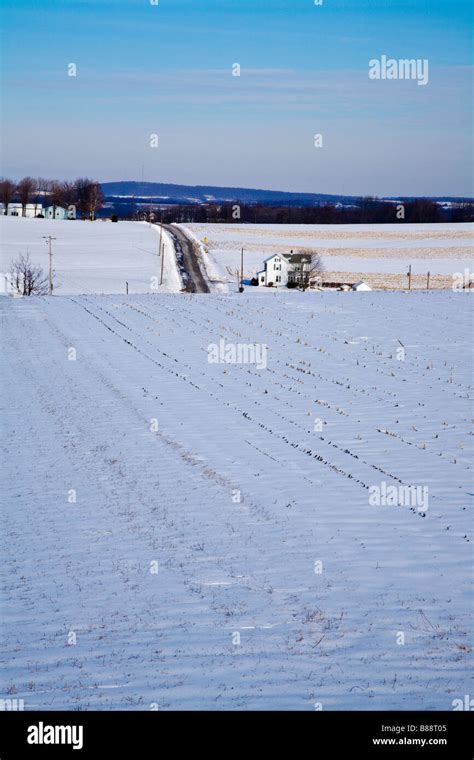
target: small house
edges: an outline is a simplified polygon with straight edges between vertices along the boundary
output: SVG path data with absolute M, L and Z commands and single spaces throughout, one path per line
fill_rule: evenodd
M 43 213 L 45 218 L 52 219 L 62 220 L 69 219 L 76 219 L 76 207 L 73 205 L 71 205 L 66 208 L 56 205 L 57 206 L 49 206 L 45 208 Z
M 6 212 L 8 216 L 20 216 L 20 218 L 23 214 L 23 205 L 20 203 L 15 203 L 9 203 L 7 207 L 7 212 Z
M 373 289 L 363 281 L 358 281 L 352 285 L 352 290 L 355 291 L 361 292 L 362 291 L 370 291 Z
M 28 203 L 25 207 L 20 203 L 9 203 L 7 215 L 10 216 L 24 216 L 28 218 L 34 218 L 42 214 L 42 204 L 32 203 Z M 5 203 L 0 203 L 0 215 L 6 215 L 5 207 Z
M 44 209 L 44 217 L 48 219 L 56 219 L 63 220 L 67 218 L 67 210 L 60 206 L 49 206 Z
M 25 207 L 25 213 L 24 215 L 28 218 L 35 218 L 43 214 L 43 209 L 42 204 L 34 203 L 28 203 Z

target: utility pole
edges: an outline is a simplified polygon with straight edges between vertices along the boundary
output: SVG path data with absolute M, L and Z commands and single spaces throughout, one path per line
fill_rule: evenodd
M 163 281 L 163 277 L 164 259 L 164 248 L 165 247 L 161 248 L 161 270 L 160 281 L 160 285 L 162 285 Z
M 430 273 L 428 270 L 427 277 L 427 288 L 429 291 L 430 287 Z
M 42 238 L 49 241 L 49 294 L 52 295 L 53 291 L 53 270 L 52 259 L 53 255 L 52 248 L 52 240 L 56 240 L 56 238 L 51 236 L 42 236 Z
M 409 268 L 408 275 L 408 287 L 410 291 L 411 289 L 411 273 L 412 267 L 410 263 Z
M 162 285 L 163 279 L 164 257 L 164 248 L 162 244 L 163 226 L 162 218 L 162 214 L 161 212 L 160 230 L 159 253 L 158 255 L 161 256 L 161 266 L 160 281 L 160 285 Z
M 239 291 L 240 293 L 244 292 L 243 283 L 243 262 L 244 250 L 242 247 L 241 252 L 241 261 L 240 280 L 240 284 Z

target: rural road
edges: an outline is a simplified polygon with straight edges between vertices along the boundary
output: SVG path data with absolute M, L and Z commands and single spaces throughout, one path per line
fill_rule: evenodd
M 189 288 L 192 292 L 201 293 L 209 293 L 210 291 L 205 279 L 202 274 L 196 254 L 193 247 L 193 241 L 187 237 L 183 230 L 175 226 L 163 224 L 163 228 L 172 236 L 176 252 L 178 264 L 187 274 L 189 278 L 183 277 L 184 280 L 188 279 Z

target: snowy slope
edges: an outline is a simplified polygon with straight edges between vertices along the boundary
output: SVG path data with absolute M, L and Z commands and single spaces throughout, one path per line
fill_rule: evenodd
M 29 253 L 31 260 L 47 272 L 49 265 L 48 246 L 43 236 L 53 236 L 53 263 L 56 276 L 56 292 L 60 294 L 125 293 L 127 280 L 129 285 L 129 293 L 149 293 L 153 291 L 178 292 L 182 286 L 176 265 L 173 245 L 170 237 L 165 232 L 163 236 L 165 251 L 163 285 L 159 287 L 161 260 L 158 255 L 159 245 L 159 228 L 146 223 L 97 221 L 93 223 L 82 221 L 67 221 L 6 217 L 0 216 L 0 273 L 9 273 L 11 264 L 21 254 Z M 4 283 L 4 277 L 0 277 L 0 288 Z
M 468 293 L 286 294 L 264 296 L 82 296 L 2 300 L 3 499 L 2 554 L 2 694 L 25 699 L 25 709 L 324 709 L 452 709 L 452 700 L 470 693 L 469 586 L 472 528 L 471 343 L 468 329 L 471 301 Z M 424 513 L 406 506 L 372 506 L 368 489 L 382 483 L 428 487 L 430 508 Z M 208 346 L 220 341 L 268 345 L 268 368 L 259 370 L 252 364 L 209 364 Z

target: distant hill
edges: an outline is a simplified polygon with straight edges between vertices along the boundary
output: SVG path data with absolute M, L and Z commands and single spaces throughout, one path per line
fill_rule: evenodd
M 182 203 L 199 203 L 233 201 L 240 201 L 244 203 L 266 203 L 270 204 L 309 205 L 324 203 L 351 203 L 355 198 L 351 196 L 344 196 L 325 194 L 288 192 L 247 188 L 207 186 L 196 186 L 148 182 L 121 181 L 101 183 L 104 195 L 108 198 L 125 198 L 148 199 L 155 202 Z
M 170 184 L 169 183 L 126 181 L 101 183 L 102 189 L 106 199 L 123 199 L 124 202 L 133 198 L 138 202 L 149 202 L 175 204 L 199 204 L 211 202 L 225 202 L 240 201 L 247 204 L 262 203 L 270 205 L 315 206 L 328 203 L 349 206 L 361 201 L 362 196 L 354 196 L 314 193 L 301 193 L 249 188 Z M 434 197 L 429 199 L 441 203 L 459 203 L 472 201 L 472 199 L 459 197 Z M 384 198 L 388 201 L 408 201 L 414 199 L 406 196 Z

